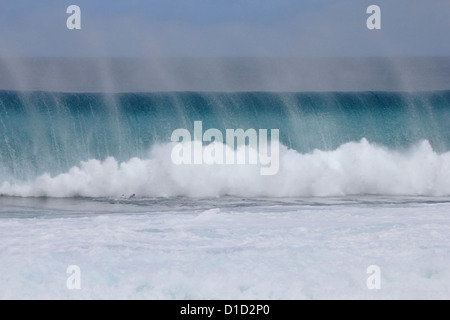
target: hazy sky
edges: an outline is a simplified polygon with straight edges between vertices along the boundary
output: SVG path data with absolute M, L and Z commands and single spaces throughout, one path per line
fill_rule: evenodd
M 247 56 L 251 57 L 310 56 L 450 56 L 450 0 L 286 0 L 70 0 L 0 0 L 0 55 L 14 57 L 24 56 L 55 57 L 137 57 L 155 57 L 178 56 L 202 57 Z M 366 26 L 367 15 L 366 10 L 371 3 L 381 6 L 381 30 L 368 30 Z M 66 29 L 67 7 L 74 4 L 81 8 L 81 30 L 70 30 Z

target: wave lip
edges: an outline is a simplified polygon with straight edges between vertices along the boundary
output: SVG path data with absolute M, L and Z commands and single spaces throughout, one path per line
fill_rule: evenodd
M 332 151 L 316 150 L 310 153 L 300 153 L 283 145 L 280 148 L 280 172 L 273 176 L 261 176 L 257 165 L 174 165 L 171 160 L 171 153 L 174 143 L 159 144 L 153 147 L 147 159 L 135 158 L 120 163 L 112 156 L 103 161 L 94 159 L 84 162 L 65 173 L 53 176 L 45 174 L 30 182 L 4 182 L 0 187 L 0 194 L 4 196 L 35 197 L 118 197 L 124 194 L 134 194 L 138 197 L 167 197 L 176 196 L 199 197 L 213 197 L 229 195 L 247 197 L 291 197 L 367 195 L 418 196 L 450 196 L 450 152 L 440 154 L 435 152 L 428 141 L 424 141 L 407 150 L 401 151 L 386 148 L 362 139 L 361 141 L 347 143 Z

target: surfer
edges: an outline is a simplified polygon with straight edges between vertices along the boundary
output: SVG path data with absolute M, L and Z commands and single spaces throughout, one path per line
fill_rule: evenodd
M 137 195 L 133 194 L 129 197 L 128 198 L 124 195 L 126 194 L 122 194 L 121 198 L 124 199 L 130 200 L 134 198 L 136 198 L 134 197 Z

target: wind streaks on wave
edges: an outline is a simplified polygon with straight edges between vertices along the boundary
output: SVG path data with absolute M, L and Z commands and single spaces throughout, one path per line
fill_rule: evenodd
M 66 197 L 77 196 L 95 197 L 116 196 L 125 193 L 152 196 L 186 195 L 191 196 L 239 195 L 270 196 L 317 196 L 358 194 L 448 195 L 450 136 L 450 91 L 415 93 L 369 92 L 349 93 L 192 93 L 93 94 L 89 93 L 10 92 L 2 91 L 0 97 L 0 193 L 5 195 Z M 174 166 L 169 159 L 170 137 L 174 129 L 183 128 L 193 131 L 194 121 L 203 121 L 203 129 L 214 128 L 224 131 L 228 129 L 280 129 L 280 140 L 283 146 L 280 156 L 280 173 L 273 177 L 261 177 L 257 166 Z

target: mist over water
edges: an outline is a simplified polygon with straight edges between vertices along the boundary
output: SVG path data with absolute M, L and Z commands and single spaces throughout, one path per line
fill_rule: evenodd
M 198 58 L 185 58 L 5 58 L 0 58 L 0 89 L 7 90 L 64 92 L 132 92 L 189 91 L 204 92 L 219 91 L 223 92 L 250 91 L 300 92 L 311 91 L 415 91 L 450 90 L 450 57 L 405 57 L 401 58 L 375 57 L 269 58 L 218 58 L 210 57 Z

